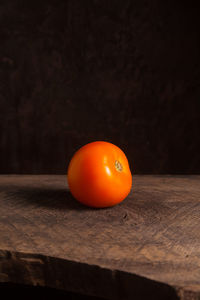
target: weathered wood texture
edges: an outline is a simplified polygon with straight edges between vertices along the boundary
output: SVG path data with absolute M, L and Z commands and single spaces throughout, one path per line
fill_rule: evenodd
M 66 176 L 58 175 L 23 176 L 17 175 L 0 176 L 0 281 L 45 286 L 113 299 L 200 299 L 200 176 L 134 176 L 134 182 L 132 191 L 125 201 L 115 207 L 106 209 L 95 209 L 84 207 L 71 197 L 67 187 Z

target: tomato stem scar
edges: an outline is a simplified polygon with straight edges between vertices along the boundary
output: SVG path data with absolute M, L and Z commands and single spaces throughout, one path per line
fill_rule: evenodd
M 121 163 L 117 160 L 115 162 L 115 167 L 118 172 L 121 172 L 123 169 L 123 167 Z

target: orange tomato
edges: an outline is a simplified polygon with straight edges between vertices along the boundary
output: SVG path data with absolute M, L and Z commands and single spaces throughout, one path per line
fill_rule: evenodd
M 132 182 L 132 177 L 128 161 L 123 151 L 118 147 L 112 143 L 101 141 L 97 141 L 87 144 L 82 147 L 75 153 L 70 162 L 68 168 L 67 177 L 70 191 L 75 198 L 81 203 L 91 207 L 101 208 L 113 206 L 124 200 L 131 190 Z

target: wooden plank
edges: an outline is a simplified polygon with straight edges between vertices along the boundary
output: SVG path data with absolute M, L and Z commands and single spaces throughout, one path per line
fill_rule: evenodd
M 127 199 L 117 206 L 106 209 L 98 209 L 88 208 L 80 204 L 71 196 L 67 187 L 66 175 L 0 175 L 0 281 L 53 287 L 111 299 L 199 299 L 200 293 L 200 176 L 133 176 L 133 188 Z

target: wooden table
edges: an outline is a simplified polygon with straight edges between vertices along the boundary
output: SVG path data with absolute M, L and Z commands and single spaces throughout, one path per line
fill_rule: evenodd
M 9 282 L 45 286 L 113 299 L 167 299 L 200 299 L 200 176 L 133 176 L 133 188 L 129 196 L 120 204 L 112 208 L 104 209 L 94 209 L 83 206 L 73 199 L 67 187 L 66 176 L 60 175 L 0 175 L 0 282 Z

